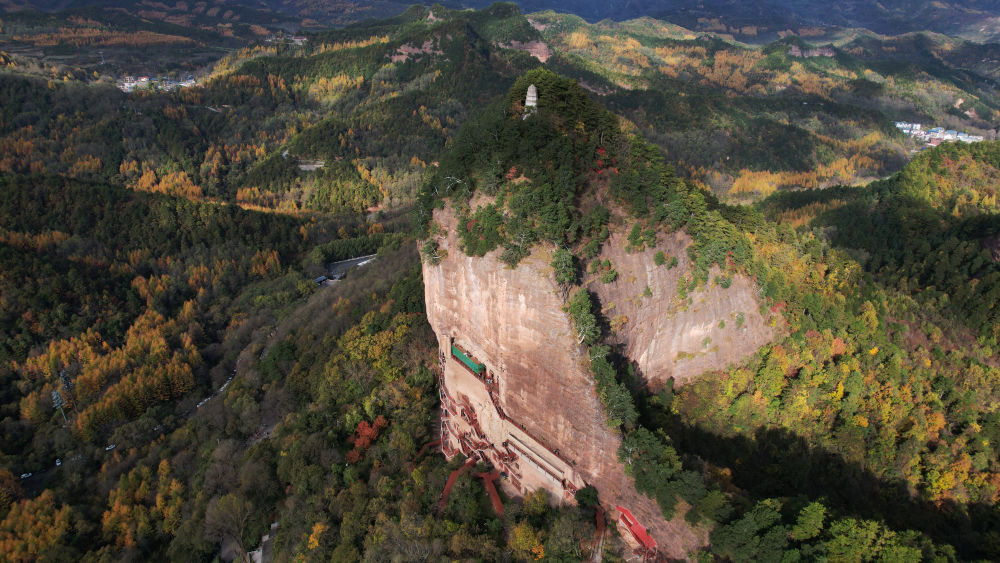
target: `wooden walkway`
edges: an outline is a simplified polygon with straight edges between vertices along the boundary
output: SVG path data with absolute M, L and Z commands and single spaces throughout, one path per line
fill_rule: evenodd
M 503 516 L 504 507 L 494 484 L 494 480 L 500 477 L 499 471 L 495 470 L 491 472 L 478 473 L 476 476 L 482 479 L 487 492 L 495 512 L 499 518 Z
M 476 458 L 471 457 L 462 466 L 451 473 L 446 483 L 439 502 L 438 510 L 438 514 L 442 513 L 447 504 L 448 497 L 454 484 L 461 475 L 471 469 L 477 462 Z

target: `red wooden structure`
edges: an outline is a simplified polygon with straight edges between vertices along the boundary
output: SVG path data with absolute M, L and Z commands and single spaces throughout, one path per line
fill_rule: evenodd
M 503 517 L 503 505 L 498 493 L 493 482 L 494 480 L 500 477 L 499 471 L 493 470 L 492 472 L 478 473 L 475 476 L 482 479 L 492 505 L 498 517 Z
M 477 460 L 476 458 L 470 458 L 460 467 L 452 472 L 447 480 L 439 502 L 438 510 L 438 514 L 442 513 L 447 505 L 448 498 L 452 487 L 459 476 L 469 470 L 476 464 Z
M 620 506 L 615 506 L 619 512 L 621 520 L 635 540 L 641 545 L 643 549 L 650 553 L 655 552 L 656 548 L 656 542 L 647 532 L 630 511 Z

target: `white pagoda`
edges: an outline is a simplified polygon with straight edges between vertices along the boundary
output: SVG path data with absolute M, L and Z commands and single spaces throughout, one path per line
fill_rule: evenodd
M 536 85 L 532 84 L 528 87 L 524 106 L 525 105 L 525 109 L 532 108 L 537 108 L 537 90 Z

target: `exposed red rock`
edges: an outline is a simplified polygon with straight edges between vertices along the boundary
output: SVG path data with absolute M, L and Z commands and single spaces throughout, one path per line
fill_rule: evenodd
M 706 371 L 723 369 L 730 363 L 740 363 L 776 336 L 770 319 L 761 315 L 753 281 L 742 275 L 733 276 L 729 287 L 725 288 L 713 281 L 720 272 L 713 270 L 707 287 L 698 290 L 683 299 L 678 296 L 678 282 L 689 270 L 688 248 L 692 242 L 688 235 L 679 231 L 674 233 L 659 233 L 656 246 L 632 253 L 626 252 L 627 238 L 623 232 L 614 233 L 604 245 L 599 260 L 609 260 L 619 276 L 613 283 L 602 283 L 599 275 L 588 278 L 587 287 L 599 297 L 606 317 L 614 329 L 611 340 L 624 344 L 626 355 L 637 364 L 641 374 L 653 389 L 657 389 L 672 376 L 679 385 Z M 677 257 L 677 267 L 655 264 L 655 254 L 662 251 L 666 258 Z
M 523 42 L 514 40 L 507 44 L 499 44 L 498 46 L 503 48 L 524 51 L 535 57 L 541 62 L 545 63 L 552 54 L 551 50 L 545 42 L 536 40 L 536 41 Z
M 666 521 L 656 501 L 638 492 L 616 455 L 621 441 L 618 431 L 609 429 L 590 373 L 585 349 L 579 345 L 563 306 L 562 292 L 552 277 L 550 252 L 539 246 L 514 270 L 499 261 L 499 249 L 482 257 L 467 257 L 458 246 L 455 215 L 447 209 L 435 211 L 434 219 L 448 234 L 437 239 L 447 256 L 435 265 L 425 263 L 423 269 L 428 320 L 440 340 L 446 392 L 452 399 L 442 427 L 462 428 L 468 434 L 462 445 L 445 431 L 446 452 L 459 447 L 492 463 L 502 452 L 515 451 L 518 457 L 511 468 L 531 477 L 532 488 L 543 485 L 558 502 L 573 502 L 566 485 L 591 484 L 597 488 L 603 506 L 612 509 L 610 516 L 617 521 L 616 504 L 628 508 L 656 541 L 661 554 L 671 558 L 683 558 L 707 543 L 707 531 L 686 524 L 682 508 L 674 519 Z M 497 379 L 495 400 L 508 422 L 498 422 L 486 382 L 477 383 L 472 371 L 462 366 L 450 351 L 453 342 Z M 502 443 L 520 427 L 533 439 L 534 454 L 507 447 Z M 563 472 L 565 483 L 546 478 L 530 466 L 551 464 L 550 471 Z M 474 424 L 469 424 L 458 405 L 481 405 Z M 513 495 L 522 492 L 517 490 L 509 475 L 500 482 Z

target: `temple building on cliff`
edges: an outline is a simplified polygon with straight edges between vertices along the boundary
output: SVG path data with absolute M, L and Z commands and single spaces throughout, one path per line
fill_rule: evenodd
M 586 484 L 574 467 L 574 462 L 530 433 L 523 424 L 507 415 L 503 406 L 505 374 L 480 352 L 473 352 L 474 346 L 471 342 L 460 342 L 452 337 L 446 337 L 440 344 L 441 355 L 440 390 L 442 410 L 440 432 L 443 452 L 449 459 L 460 453 L 467 457 L 474 457 L 495 467 L 516 494 L 524 494 L 539 488 L 546 489 L 557 503 L 574 502 L 574 494 Z

